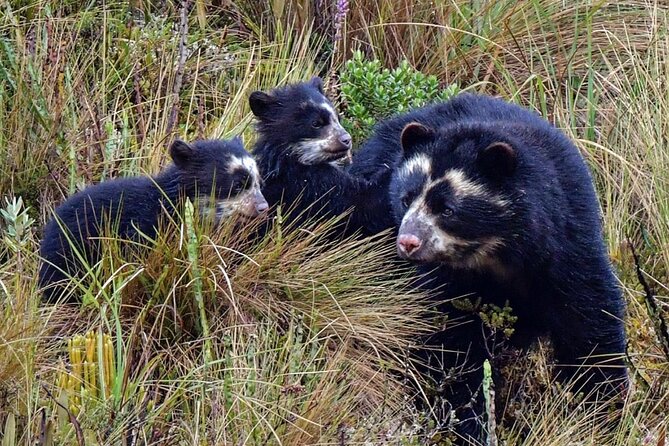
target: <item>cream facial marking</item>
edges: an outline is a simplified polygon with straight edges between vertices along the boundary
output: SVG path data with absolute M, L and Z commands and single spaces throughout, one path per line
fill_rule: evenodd
M 443 181 L 447 181 L 450 185 L 456 197 L 461 198 L 470 196 L 482 198 L 502 208 L 505 208 L 511 203 L 497 194 L 492 193 L 484 186 L 469 179 L 465 173 L 465 172 L 459 169 L 453 169 L 446 172 L 443 177 L 435 182 Z
M 340 167 L 350 161 L 351 157 L 350 150 L 344 154 L 334 154 L 327 149 L 337 145 L 342 134 L 346 133 L 339 121 L 338 115 L 332 106 L 325 102 L 319 104 L 309 100 L 309 105 L 313 107 L 320 108 L 327 112 L 330 118 L 325 135 L 320 138 L 305 139 L 293 145 L 291 149 L 293 153 L 297 155 L 299 162 L 306 165 L 312 165 L 326 162 L 330 163 L 334 161 L 334 167 Z M 333 160 L 333 156 L 337 156 L 337 160 Z
M 218 200 L 208 196 L 202 196 L 199 198 L 200 204 L 199 208 L 202 215 L 206 217 L 215 217 L 216 224 L 220 222 L 220 221 L 229 217 L 242 208 L 242 197 L 248 193 L 247 191 L 229 199 L 220 199 Z
M 488 191 L 484 185 L 477 183 L 468 178 L 465 172 L 460 169 L 452 169 L 445 172 L 443 176 L 435 180 L 428 180 L 423 186 L 420 198 L 424 199 L 427 191 L 436 185 L 443 182 L 447 182 L 450 186 L 455 196 L 460 199 L 467 197 L 476 197 L 484 199 L 500 207 L 504 208 L 509 205 L 509 201 L 499 196 Z M 409 176 L 414 173 L 419 172 L 425 174 L 429 179 L 432 173 L 431 160 L 426 154 L 418 154 L 411 158 L 402 165 L 399 175 L 404 178 Z
M 453 169 L 446 172 L 441 180 L 437 180 L 437 182 L 442 181 L 447 181 L 450 185 L 456 196 L 457 197 L 473 196 L 487 198 L 490 196 L 483 185 L 476 183 L 468 179 L 465 173 L 461 170 L 457 169 Z
M 446 232 L 439 225 L 439 217 L 432 213 L 426 201 L 428 191 L 440 183 L 448 182 L 456 198 L 461 199 L 467 197 L 478 197 L 503 208 L 509 205 L 508 201 L 487 190 L 484 185 L 475 182 L 468 178 L 464 171 L 457 169 L 452 169 L 445 172 L 443 176 L 435 180 L 429 179 L 432 172 L 430 158 L 423 154 L 419 154 L 406 161 L 399 172 L 400 176 L 408 176 L 414 173 L 424 173 L 428 178 L 422 188 L 420 195 L 412 202 L 403 218 L 400 228 L 400 235 L 407 226 L 414 228 L 410 231 L 422 241 L 421 248 L 417 253 L 415 259 L 421 261 L 421 253 L 426 256 L 423 260 L 431 261 L 435 260 L 448 261 L 454 267 L 464 269 L 496 269 L 497 262 L 494 256 L 498 248 L 504 245 L 504 240 L 498 237 L 486 237 L 468 240 Z
M 231 156 L 228 168 L 228 173 L 232 174 L 238 170 L 243 170 L 247 172 L 251 179 L 251 185 L 241 193 L 238 196 L 244 195 L 253 190 L 260 190 L 260 175 L 259 170 L 255 161 L 252 157 L 246 157 L 248 156 L 241 157 Z
M 416 173 L 420 173 L 424 175 L 429 178 L 431 174 L 432 170 L 431 161 L 427 155 L 423 154 L 419 154 L 414 156 L 404 163 L 401 168 L 399 174 L 400 178 L 406 178 Z
M 338 126 L 339 124 L 339 119 L 338 115 L 334 109 L 330 104 L 326 102 L 323 102 L 319 104 L 313 104 L 323 109 L 330 115 L 331 119 L 332 122 L 337 124 Z
M 246 217 L 256 217 L 259 213 L 257 207 L 258 197 L 262 197 L 259 183 L 254 180 L 254 185 L 250 188 L 231 198 L 220 200 L 214 200 L 213 209 L 207 213 L 215 212 L 217 222 L 229 217 L 234 214 L 239 214 Z
M 249 174 L 251 181 L 251 185 L 240 193 L 234 196 L 228 198 L 215 200 L 210 197 L 201 197 L 201 201 L 200 208 L 203 215 L 208 216 L 214 215 L 217 222 L 229 217 L 236 213 L 249 217 L 253 217 L 257 212 L 255 209 L 255 203 L 259 195 L 261 196 L 260 174 L 254 159 L 248 156 L 238 157 L 234 155 L 230 157 L 228 164 L 228 173 L 232 174 L 236 171 L 243 170 Z
M 330 160 L 325 149 L 332 144 L 332 136 L 327 136 L 329 137 L 318 139 L 305 139 L 294 145 L 292 148 L 293 153 L 297 154 L 299 162 L 306 165 L 318 164 Z
M 328 113 L 330 117 L 330 123 L 331 125 L 330 134 L 333 138 L 338 136 L 340 134 L 345 132 L 339 121 L 339 117 L 337 113 L 334 109 L 328 102 L 323 102 L 319 104 L 313 104 L 314 106 L 319 107 Z
M 493 236 L 470 240 L 455 236 L 444 231 L 439 227 L 436 216 L 430 213 L 421 197 L 414 202 L 403 219 L 400 228 L 400 235 L 408 221 L 418 222 L 420 234 L 413 234 L 422 239 L 422 251 L 432 252 L 435 258 L 426 260 L 445 260 L 452 264 L 451 266 L 460 269 L 471 269 L 494 268 L 497 263 L 494 257 L 495 251 L 504 245 L 503 239 Z M 461 252 L 470 248 L 476 248 L 471 252 L 465 254 Z
M 243 157 L 238 157 L 234 155 L 230 157 L 228 168 L 228 173 L 232 173 L 237 170 L 241 169 L 245 170 L 250 173 L 251 177 L 255 180 L 259 179 L 260 175 L 255 161 L 253 158 L 245 156 Z

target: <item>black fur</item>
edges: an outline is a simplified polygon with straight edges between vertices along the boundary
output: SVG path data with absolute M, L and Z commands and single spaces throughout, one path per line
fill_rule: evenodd
M 107 223 L 123 239 L 137 239 L 141 232 L 152 239 L 156 234 L 159 220 L 165 210 L 173 214 L 181 201 L 187 197 L 194 201 L 198 197 L 207 200 L 215 199 L 219 200 L 232 199 L 245 191 L 251 195 L 249 173 L 240 169 L 228 173 L 229 162 L 232 156 L 251 158 L 238 138 L 230 141 L 208 140 L 188 144 L 182 141 L 175 141 L 169 149 L 173 163 L 153 178 L 143 176 L 110 180 L 89 187 L 69 198 L 55 209 L 55 215 L 46 226 L 40 248 L 40 254 L 43 260 L 39 273 L 39 284 L 44 290 L 44 301 L 55 302 L 63 297 L 65 301 L 75 301 L 79 299 L 73 294 L 64 297 L 68 277 L 80 277 L 83 272 L 81 261 L 72 246 L 73 244 L 88 264 L 93 265 L 99 260 L 98 243 L 95 239 Z M 267 204 L 260 194 L 257 183 L 257 194 L 250 198 L 245 205 L 257 207 L 249 209 L 243 208 L 242 212 L 250 216 L 261 213 Z
M 419 109 L 381 123 L 355 160 L 351 171 L 370 179 L 392 175 L 390 198 L 399 228 L 398 250 L 402 256 L 418 262 L 424 272 L 434 269 L 427 287 L 443 286 L 440 297 L 445 299 L 471 294 L 471 300 L 503 306 L 507 300 L 518 318 L 511 342 L 525 348 L 540 336 L 549 336 L 552 341 L 560 379 L 570 379 L 583 372 L 574 366 L 593 366 L 573 382 L 587 391 L 597 388 L 599 396 L 624 391 L 627 381 L 623 360 L 625 337 L 623 322 L 624 304 L 605 249 L 598 204 L 590 175 L 578 150 L 566 136 L 535 113 L 492 97 L 464 94 L 449 101 Z M 477 392 L 482 381 L 481 364 L 490 352 L 490 340 L 477 313 L 444 305 L 450 319 L 460 319 L 459 325 L 434 335 L 429 341 L 462 353 L 444 353 L 440 359 L 444 377 L 457 364 L 464 366 L 456 382 L 448 383 L 444 394 L 463 421 L 460 431 L 471 439 L 478 436 L 481 426 L 474 420 L 482 411 L 482 395 Z M 486 194 L 456 196 L 452 181 L 435 184 L 422 196 L 426 181 L 434 181 L 452 169 L 459 169 L 470 180 L 485 187 Z M 427 239 L 440 231 L 470 242 L 448 253 L 436 248 Z M 420 154 L 430 160 L 430 174 L 426 175 L 417 168 L 411 175 L 402 174 L 402 163 Z M 479 242 L 496 236 L 504 243 L 484 260 L 478 261 L 473 256 L 480 247 Z M 407 210 L 421 199 L 425 209 L 407 217 Z M 420 212 L 430 214 L 434 220 L 421 219 Z M 428 355 L 433 362 L 437 355 Z
M 347 132 L 340 126 L 338 118 L 326 112 L 320 104 L 325 104 L 334 111 L 332 104 L 323 94 L 322 83 L 318 77 L 308 82 L 294 84 L 272 90 L 268 93 L 254 91 L 249 98 L 250 106 L 256 117 L 259 136 L 254 151 L 262 175 L 265 181 L 263 193 L 272 207 L 281 203 L 286 220 L 298 224 L 306 220 L 340 215 L 353 207 L 350 218 L 346 220 L 346 233 L 358 231 L 364 234 L 375 234 L 385 228 L 378 225 L 379 204 L 387 205 L 387 188 L 375 188 L 369 181 L 349 175 L 342 166 L 350 157 L 351 140 Z M 311 147 L 307 155 L 299 147 Z

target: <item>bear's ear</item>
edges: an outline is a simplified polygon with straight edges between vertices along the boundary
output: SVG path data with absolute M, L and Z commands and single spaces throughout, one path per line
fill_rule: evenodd
M 273 96 L 264 92 L 260 91 L 254 91 L 249 97 L 249 104 L 251 109 L 253 113 L 256 117 L 261 118 L 266 117 L 270 111 L 274 106 L 279 104 L 277 99 Z
M 192 146 L 185 142 L 177 138 L 170 147 L 170 155 L 172 159 L 176 166 L 180 168 L 184 168 L 189 162 L 193 155 L 195 150 Z
M 323 83 L 321 78 L 317 76 L 314 76 L 308 83 L 310 86 L 316 89 L 322 94 L 324 94 L 324 92 Z
M 478 161 L 481 168 L 487 175 L 494 177 L 509 177 L 515 172 L 517 164 L 517 155 L 516 150 L 509 144 L 501 141 L 492 143 L 479 154 Z
M 407 156 L 413 153 L 418 146 L 434 141 L 436 134 L 434 130 L 416 122 L 411 122 L 404 127 L 401 133 L 400 140 L 404 155 Z

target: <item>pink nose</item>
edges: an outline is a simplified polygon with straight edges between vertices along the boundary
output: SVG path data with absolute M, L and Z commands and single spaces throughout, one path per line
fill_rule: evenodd
M 256 204 L 255 207 L 257 213 L 260 214 L 264 213 L 268 210 L 269 206 L 267 202 L 267 201 L 264 200 Z
M 422 243 L 420 239 L 414 235 L 410 234 L 403 234 L 399 236 L 397 242 L 398 246 L 402 251 L 408 255 L 410 255 L 419 249 Z

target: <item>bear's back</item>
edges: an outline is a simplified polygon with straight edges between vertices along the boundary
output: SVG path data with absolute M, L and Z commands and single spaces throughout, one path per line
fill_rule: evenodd
M 75 194 L 55 209 L 55 215 L 71 231 L 77 228 L 86 229 L 97 232 L 97 228 L 102 222 L 103 215 L 118 223 L 118 231 L 123 232 L 130 229 L 132 222 L 141 227 L 146 226 L 143 221 L 148 220 L 154 221 L 149 216 L 155 214 L 160 205 L 161 193 L 149 177 L 129 177 L 106 181 L 90 186 Z M 45 230 L 45 236 L 52 224 L 59 228 L 58 224 L 53 218 Z
M 92 251 L 96 249 L 94 240 L 106 227 L 123 239 L 136 237 L 137 228 L 151 237 L 160 209 L 161 193 L 149 177 L 133 177 L 105 181 L 89 187 L 73 195 L 55 209 L 54 216 L 45 227 L 40 248 L 40 255 L 43 260 L 39 273 L 39 283 L 41 287 L 57 282 L 63 281 L 80 269 L 81 256 L 89 262 L 95 259 Z M 45 300 L 54 301 L 62 289 L 45 290 Z
M 373 179 L 388 172 L 398 165 L 401 158 L 400 136 L 404 127 L 411 122 L 417 122 L 431 128 L 438 129 L 457 123 L 476 122 L 481 122 L 485 123 L 494 121 L 522 123 L 526 126 L 545 133 L 558 132 L 555 128 L 536 113 L 519 106 L 491 96 L 463 93 L 445 102 L 429 105 L 388 119 L 376 125 L 372 135 L 363 145 L 354 158 L 353 163 L 349 169 L 351 174 L 369 179 Z

